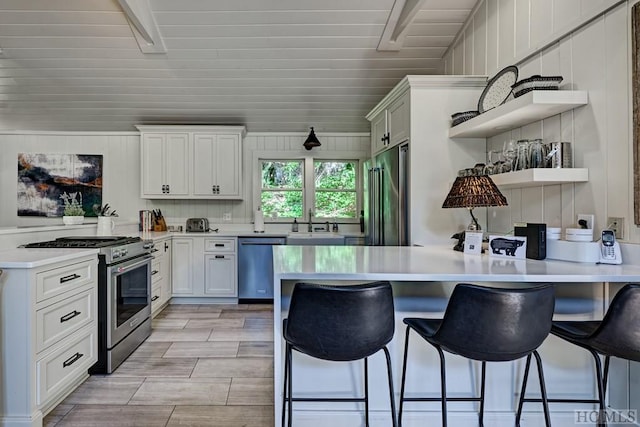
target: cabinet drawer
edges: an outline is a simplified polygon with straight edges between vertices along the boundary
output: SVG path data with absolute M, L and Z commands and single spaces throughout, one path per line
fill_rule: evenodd
M 87 284 L 95 280 L 96 272 L 96 263 L 91 261 L 86 261 L 81 263 L 73 264 L 42 272 L 36 274 L 36 302 L 40 302 L 52 297 Z
M 95 351 L 97 347 L 95 323 L 67 340 L 56 350 L 47 354 L 36 362 L 36 376 L 37 380 L 36 393 L 36 405 L 43 405 L 47 400 L 56 396 L 59 392 L 77 379 L 87 374 L 88 368 L 92 366 L 97 359 Z
M 163 300 L 162 296 L 162 288 L 161 283 L 157 283 L 159 284 L 154 284 L 152 288 L 151 299 L 151 308 L 152 312 L 155 310 L 159 303 L 160 304 L 161 304 Z
M 152 261 L 151 274 L 151 279 L 154 284 L 162 279 L 162 274 L 161 261 L 159 260 L 155 259 Z
M 36 351 L 39 352 L 58 342 L 67 336 L 94 321 L 95 317 L 96 298 L 94 289 L 90 289 L 86 291 L 49 306 L 36 311 Z
M 204 248 L 205 252 L 235 252 L 235 239 L 205 239 Z

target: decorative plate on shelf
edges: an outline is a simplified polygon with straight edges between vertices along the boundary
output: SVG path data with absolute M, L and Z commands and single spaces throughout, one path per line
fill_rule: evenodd
M 478 106 L 478 110 L 481 114 L 504 103 L 512 91 L 512 86 L 516 83 L 518 76 L 518 68 L 515 66 L 508 66 L 497 73 L 488 83 L 479 99 Z

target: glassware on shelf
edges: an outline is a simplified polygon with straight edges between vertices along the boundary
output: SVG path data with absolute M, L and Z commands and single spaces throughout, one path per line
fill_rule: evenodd
M 501 173 L 509 172 L 513 170 L 515 162 L 516 156 L 516 141 L 510 140 L 505 142 L 503 145 L 503 149 L 502 153 L 503 157 L 503 162 L 501 166 Z
M 518 140 L 516 144 L 516 156 L 514 160 L 514 166 L 512 169 L 515 171 L 527 169 L 529 166 L 529 140 Z
M 484 170 L 484 174 L 489 175 L 496 174 L 501 172 L 501 167 L 503 162 L 501 159 L 501 150 L 491 150 L 487 153 L 488 161 Z
M 542 141 L 542 139 L 535 139 L 530 141 L 529 140 L 528 149 L 529 153 L 528 160 L 528 168 L 544 168 L 546 165 L 546 153 L 545 146 Z

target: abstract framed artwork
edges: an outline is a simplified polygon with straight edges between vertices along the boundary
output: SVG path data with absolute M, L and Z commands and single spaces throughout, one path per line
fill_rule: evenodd
M 28 216 L 59 217 L 63 216 L 63 200 L 59 197 L 64 193 L 81 193 L 85 216 L 97 216 L 93 209 L 94 205 L 102 206 L 102 187 L 103 155 L 63 154 L 44 154 L 18 153 L 17 207 L 18 216 Z

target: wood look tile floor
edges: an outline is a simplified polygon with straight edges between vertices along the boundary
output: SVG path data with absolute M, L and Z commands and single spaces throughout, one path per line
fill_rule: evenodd
M 169 305 L 153 321 L 153 330 L 151 335 L 112 375 L 93 375 L 44 418 L 44 427 L 129 426 L 133 427 L 196 426 L 237 427 L 273 427 L 273 306 L 242 304 L 238 305 Z

